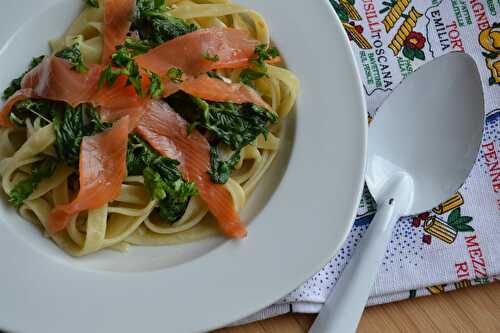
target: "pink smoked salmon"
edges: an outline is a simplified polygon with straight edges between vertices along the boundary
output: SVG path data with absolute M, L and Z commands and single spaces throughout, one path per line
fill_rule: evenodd
M 104 121 L 113 121 L 129 114 L 131 128 L 133 128 L 144 111 L 143 106 L 145 101 L 137 95 L 132 85 L 126 86 L 126 77 L 121 75 L 112 87 L 105 85 L 102 89 L 98 89 L 98 85 L 103 66 L 99 65 L 91 65 L 86 73 L 80 73 L 71 69 L 71 65 L 65 60 L 54 56 L 44 58 L 42 63 L 27 74 L 22 81 L 22 89 L 9 98 L 4 105 L 0 113 L 0 126 L 12 126 L 8 116 L 12 108 L 18 101 L 28 98 L 40 98 L 58 101 L 63 101 L 75 107 L 82 103 L 91 103 L 96 106 L 100 106 Z
M 33 93 L 32 89 L 22 89 L 20 90 L 19 90 L 15 93 L 7 100 L 2 108 L 2 110 L 0 113 L 0 126 L 6 127 L 10 127 L 13 126 L 12 122 L 10 121 L 9 116 L 10 111 L 14 106 L 16 103 L 21 101 L 32 97 Z M 4 110 L 9 110 L 5 112 L 4 111 Z
M 248 103 L 252 103 L 265 108 L 270 109 L 270 107 L 254 89 L 242 84 L 231 84 L 215 78 L 211 78 L 207 75 L 202 75 L 193 80 L 188 80 L 180 84 L 179 88 L 188 94 L 207 100 L 217 102 L 230 102 L 238 104 Z
M 91 137 L 85 137 L 82 141 L 80 155 L 79 170 L 80 174 L 79 178 L 80 186 L 79 192 L 75 199 L 67 204 L 56 206 L 50 214 L 48 220 L 48 228 L 50 233 L 56 233 L 65 229 L 71 217 L 76 214 L 85 210 L 98 208 L 109 202 L 113 201 L 120 193 L 122 184 L 126 171 L 126 158 L 127 144 L 129 129 L 129 122 L 128 117 L 125 117 L 115 123 L 113 127 Z
M 146 53 L 135 58 L 135 59 L 140 66 L 156 73 L 163 77 L 167 73 L 170 68 L 175 67 L 179 68 L 185 73 L 190 76 L 196 76 L 218 68 L 238 68 L 246 65 L 252 57 L 258 42 L 250 37 L 249 33 L 245 31 L 231 28 L 208 28 L 199 30 L 176 38 L 162 44 Z M 214 61 L 206 59 L 206 55 L 212 57 L 217 56 L 218 60 Z
M 203 135 L 195 130 L 188 136 L 187 129 L 188 123 L 165 103 L 160 101 L 151 101 L 149 109 L 141 119 L 136 130 L 150 145 L 162 155 L 178 160 L 180 164 L 180 169 L 186 179 L 196 183 L 201 197 L 206 203 L 210 212 L 215 216 L 224 234 L 233 238 L 244 238 L 246 234 L 246 229 L 235 209 L 231 195 L 223 185 L 213 184 L 208 174 L 210 168 L 209 143 Z
M 135 0 L 106 0 L 104 4 L 104 14 L 103 37 L 103 48 L 101 62 L 102 64 L 106 64 L 110 62 L 111 56 L 115 51 L 116 46 L 124 43 L 126 36 L 130 29 L 132 18 L 135 8 Z

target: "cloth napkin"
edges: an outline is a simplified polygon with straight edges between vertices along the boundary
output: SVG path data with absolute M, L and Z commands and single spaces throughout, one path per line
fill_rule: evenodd
M 368 306 L 428 295 L 438 294 L 500 279 L 500 0 L 330 0 L 348 35 L 363 81 L 370 122 L 376 120 L 376 110 L 397 85 L 420 66 L 448 52 L 466 52 L 474 58 L 482 78 L 485 101 L 485 128 L 482 146 L 475 165 L 465 184 L 450 199 L 423 215 L 402 219 L 397 223 L 369 299 Z M 375 204 L 367 189 L 365 189 L 354 226 L 339 253 L 319 272 L 301 286 L 275 304 L 238 323 L 263 319 L 289 312 L 313 313 L 318 312 L 368 228 L 376 209 Z M 414 98 L 407 103 L 418 102 L 420 92 L 414 91 Z

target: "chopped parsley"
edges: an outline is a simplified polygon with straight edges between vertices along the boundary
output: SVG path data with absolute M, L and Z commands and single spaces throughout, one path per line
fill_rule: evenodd
M 55 54 L 55 56 L 61 58 L 65 59 L 72 65 L 72 69 L 81 73 L 87 72 L 88 70 L 83 61 L 82 54 L 80 50 L 80 43 L 75 43 L 70 47 L 65 48 Z
M 134 57 L 141 54 L 147 53 L 151 48 L 152 47 L 148 41 L 141 40 L 129 37 L 126 37 L 124 44 L 124 45 L 131 53 Z
M 161 97 L 164 91 L 164 85 L 159 75 L 153 72 L 149 71 L 147 72 L 148 76 L 151 83 L 149 89 L 149 95 L 153 98 L 157 98 Z
M 252 66 L 243 70 L 240 74 L 240 82 L 249 86 L 253 86 L 253 81 L 268 76 L 267 69 L 266 61 L 273 59 L 279 56 L 279 52 L 276 48 L 272 47 L 269 48 L 264 44 L 257 46 L 254 51 L 256 58 L 250 61 Z
M 211 55 L 207 52 L 209 51 L 206 51 L 202 53 L 202 55 L 203 59 L 214 62 L 218 62 L 220 59 L 218 55 L 217 54 L 213 55 Z
M 143 96 L 142 86 L 141 82 L 142 78 L 139 67 L 135 60 L 133 59 L 134 55 L 133 51 L 124 45 L 120 45 L 116 47 L 116 51 L 111 58 L 111 64 L 108 64 L 101 74 L 99 82 L 99 87 L 102 88 L 106 82 L 109 86 L 113 86 L 120 75 L 125 75 L 127 78 L 126 85 L 132 85 L 139 96 Z M 114 65 L 117 68 L 113 68 Z
M 183 72 L 180 68 L 174 67 L 173 67 L 168 70 L 167 74 L 171 82 L 178 84 L 179 84 L 183 82 L 181 78 L 182 78 Z

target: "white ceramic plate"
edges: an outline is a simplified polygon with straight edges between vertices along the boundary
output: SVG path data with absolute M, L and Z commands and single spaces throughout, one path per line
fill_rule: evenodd
M 348 42 L 327 0 L 250 1 L 238 1 L 261 12 L 269 22 L 273 39 L 285 57 L 288 65 L 300 78 L 302 87 L 296 109 L 289 118 L 285 140 L 278 159 L 242 214 L 250 223 L 248 238 L 242 241 L 229 241 L 217 238 L 182 246 L 149 248 L 134 247 L 126 254 L 108 251 L 84 258 L 71 258 L 46 239 L 2 200 L 0 207 L 0 328 L 11 332 L 140 332 L 144 331 L 181 332 L 198 332 L 225 325 L 259 310 L 283 296 L 320 269 L 339 248 L 351 227 L 362 188 L 366 145 L 366 118 L 360 83 Z M 79 11 L 82 2 L 78 0 L 44 0 L 2 0 L 0 18 L 0 88 L 4 87 L 25 68 L 31 57 L 48 52 L 47 40 L 61 34 Z

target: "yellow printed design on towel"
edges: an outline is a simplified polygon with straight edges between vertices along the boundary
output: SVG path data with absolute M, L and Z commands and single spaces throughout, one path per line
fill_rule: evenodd
M 467 288 L 472 286 L 472 282 L 469 280 L 462 280 L 458 282 L 457 282 L 454 284 L 456 289 L 462 289 Z
M 489 79 L 489 85 L 500 85 L 500 22 L 492 23 L 492 26 L 485 29 L 480 32 L 478 37 L 480 46 L 486 51 L 482 53 L 485 58 L 486 67 L 490 71 L 491 75 Z
M 371 49 L 372 47 L 368 40 L 360 33 L 357 31 L 355 27 L 350 24 L 347 23 L 343 23 L 343 25 L 346 30 L 349 34 L 351 38 L 355 41 L 358 46 L 363 49 Z
M 426 288 L 432 295 L 442 294 L 446 291 L 445 290 L 446 285 L 444 284 L 440 285 L 431 286 Z
M 396 0 L 398 1 L 394 1 L 391 5 L 393 6 L 387 8 L 388 12 L 384 19 L 383 18 L 383 23 L 387 33 L 388 32 L 395 26 L 397 20 L 403 16 L 403 12 L 406 10 L 410 3 L 410 0 Z M 380 11 L 383 12 L 384 10 Z
M 413 218 L 413 227 L 419 227 L 423 221 L 423 228 L 425 233 L 422 239 L 424 244 L 431 244 L 432 236 L 448 244 L 454 244 L 459 232 L 473 232 L 474 228 L 469 224 L 473 221 L 473 217 L 462 215 L 461 208 L 464 204 L 465 200 L 460 192 L 456 192 L 453 196 L 433 209 L 432 212 L 437 215 L 432 215 L 429 211 Z
M 457 230 L 452 227 L 442 220 L 436 217 L 432 217 L 426 221 L 424 225 L 424 230 L 431 235 L 436 237 L 449 244 L 452 244 L 455 240 L 458 234 Z
M 394 55 L 398 55 L 401 50 L 405 44 L 405 42 L 417 24 L 418 18 L 423 15 L 417 11 L 413 6 L 407 16 L 405 20 L 398 30 L 396 34 L 393 38 L 388 47 L 393 51 Z
M 354 6 L 354 1 L 352 0 L 340 0 L 340 5 L 344 7 L 344 8 L 347 12 L 350 19 L 351 18 L 353 20 L 358 21 L 362 20 L 362 17 Z
M 464 200 L 462 196 L 459 192 L 456 192 L 451 198 L 437 206 L 437 207 L 433 208 L 433 212 L 439 215 L 441 215 L 461 206 L 464 204 Z

